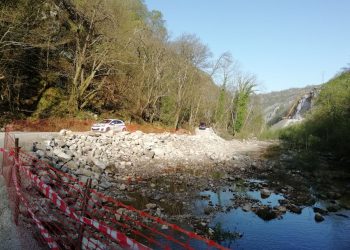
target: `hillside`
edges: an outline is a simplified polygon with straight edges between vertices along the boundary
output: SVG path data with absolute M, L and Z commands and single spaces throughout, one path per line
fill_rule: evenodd
M 124 119 L 151 123 L 155 122 L 174 127 L 197 124 L 201 120 L 211 120 L 214 116 L 219 89 L 213 82 L 211 77 L 205 72 L 210 62 L 210 50 L 196 35 L 185 34 L 170 41 L 162 14 L 158 11 L 150 11 L 142 0 L 109 0 L 105 1 L 51 0 L 38 1 L 34 0 L 21 0 L 19 1 L 0 1 L 0 56 L 1 60 L 0 71 L 0 125 L 14 119 L 41 119 L 53 117 L 70 117 L 90 119 L 96 114 L 103 116 L 117 116 Z
M 349 145 L 350 135 L 350 71 L 344 71 L 333 78 L 323 86 L 317 98 L 313 109 L 310 115 L 306 118 L 304 122 L 298 125 L 289 128 L 283 131 L 281 138 L 290 143 L 292 147 L 308 149 L 314 149 L 329 152 L 334 152 L 340 156 L 349 157 L 350 149 Z

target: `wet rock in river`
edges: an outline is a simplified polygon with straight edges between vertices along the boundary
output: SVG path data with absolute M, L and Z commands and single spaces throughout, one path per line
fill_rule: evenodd
M 302 208 L 293 204 L 292 204 L 288 206 L 289 210 L 292 212 L 297 214 L 301 214 L 302 210 Z
M 216 210 L 214 208 L 209 206 L 209 207 L 204 208 L 204 212 L 207 216 L 208 215 L 214 212 Z
M 319 213 L 315 213 L 315 217 L 314 218 L 316 222 L 320 222 L 324 220 L 324 217 Z
M 202 200 L 210 200 L 211 195 L 209 194 L 201 194 L 200 196 Z
M 267 221 L 270 220 L 275 219 L 278 215 L 271 207 L 267 206 L 263 206 L 259 208 L 258 209 L 255 213 L 262 219 Z
M 313 210 L 315 213 L 318 213 L 322 215 L 327 215 L 328 213 L 328 211 L 318 207 L 314 207 Z
M 251 211 L 252 206 L 250 205 L 252 204 L 245 204 L 242 208 L 242 209 L 244 212 L 248 212 Z
M 280 205 L 287 205 L 289 202 L 289 200 L 285 199 L 279 199 L 278 201 Z
M 278 206 L 274 208 L 277 209 L 279 212 L 284 213 L 288 210 L 287 209 L 285 206 Z
M 336 212 L 340 209 L 339 205 L 334 204 L 336 205 L 331 205 L 327 207 L 327 211 L 330 212 Z
M 271 191 L 267 189 L 263 188 L 265 189 L 261 189 L 260 192 L 260 194 L 262 199 L 268 198 L 271 194 Z

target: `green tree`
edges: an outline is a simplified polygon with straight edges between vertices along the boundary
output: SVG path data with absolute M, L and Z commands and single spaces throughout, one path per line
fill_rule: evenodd
M 233 105 L 232 119 L 233 123 L 233 134 L 237 133 L 238 132 L 243 128 L 246 123 L 247 115 L 251 112 L 248 112 L 249 103 L 251 95 L 254 93 L 254 88 L 257 86 L 255 76 L 246 74 L 247 75 L 242 75 L 244 74 L 238 76 L 237 83 L 237 88 L 234 94 Z

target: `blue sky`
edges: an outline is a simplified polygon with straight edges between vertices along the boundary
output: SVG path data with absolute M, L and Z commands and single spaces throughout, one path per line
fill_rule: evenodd
M 215 0 L 144 0 L 149 10 L 157 9 L 163 13 L 167 28 L 173 39 L 183 33 L 193 33 L 200 37 L 203 43 L 207 44 L 216 57 L 226 51 L 230 51 L 235 58 L 240 62 L 243 70 L 256 74 L 260 84 L 260 90 L 264 92 L 285 89 L 293 87 L 301 87 L 312 84 L 318 84 L 332 77 L 350 62 L 350 0 Z

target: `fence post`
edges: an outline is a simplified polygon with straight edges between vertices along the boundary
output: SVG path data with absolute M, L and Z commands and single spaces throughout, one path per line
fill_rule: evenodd
M 15 163 L 12 168 L 14 168 L 15 173 L 18 183 L 19 188 L 21 188 L 21 179 L 19 171 L 19 165 L 16 164 L 19 163 L 19 153 L 20 149 L 19 144 L 19 138 L 15 138 Z M 20 207 L 19 198 L 16 191 L 15 199 L 14 216 L 14 221 L 17 226 L 18 224 L 19 211 Z
M 92 180 L 90 177 L 86 182 L 84 194 L 82 208 L 81 217 L 85 217 L 87 209 L 87 204 L 90 197 L 90 191 Z M 83 222 L 81 225 L 80 223 L 78 239 L 76 250 L 80 250 L 82 249 L 83 233 L 84 234 L 85 225 Z

